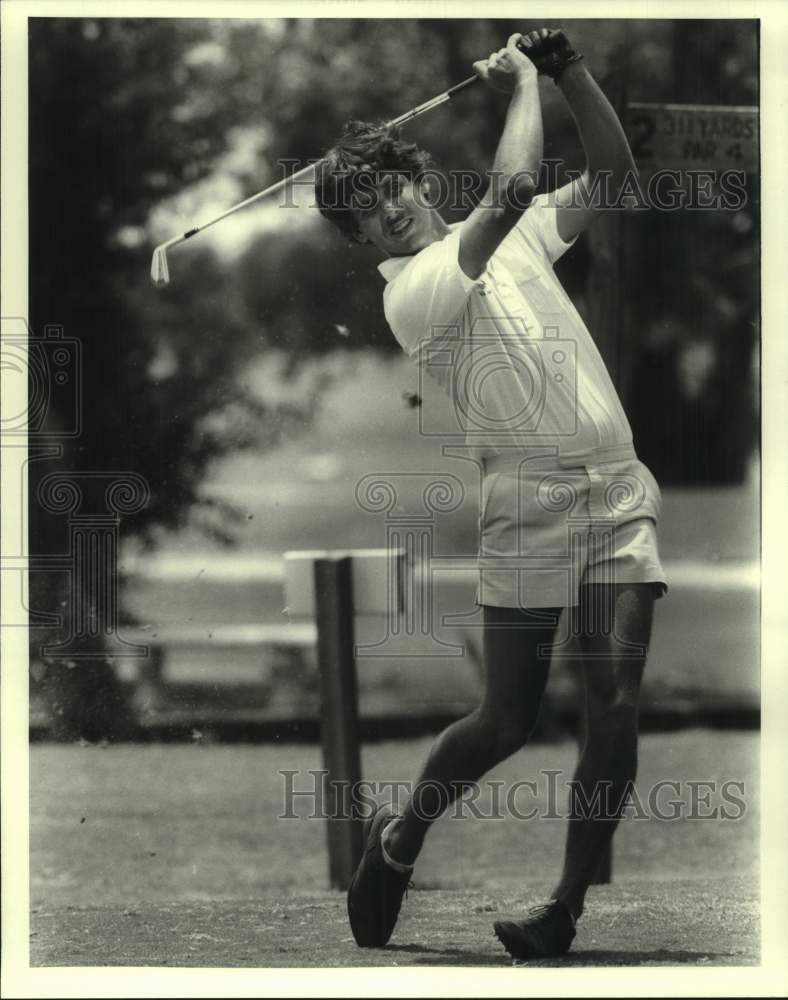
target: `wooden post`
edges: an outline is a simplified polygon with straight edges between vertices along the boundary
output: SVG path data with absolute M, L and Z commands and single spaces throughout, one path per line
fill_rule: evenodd
M 332 887 L 346 891 L 363 852 L 361 819 L 339 818 L 353 804 L 349 791 L 361 780 L 356 670 L 354 655 L 354 612 L 352 586 L 352 561 L 350 557 L 316 559 L 314 565 L 314 586 L 317 633 L 317 650 L 321 695 L 321 730 L 324 764 L 327 771 L 324 801 L 329 818 L 327 822 L 330 880 Z
M 405 590 L 405 549 L 389 546 L 382 549 L 331 551 L 297 550 L 284 553 L 287 612 L 291 619 L 309 619 L 315 621 L 321 696 L 321 730 L 326 781 L 324 800 L 329 817 L 347 815 L 352 803 L 349 792 L 361 779 L 355 650 L 360 647 L 359 657 L 375 655 L 381 645 L 356 647 L 354 629 L 356 616 L 379 616 L 388 629 L 392 625 L 390 615 L 402 615 Z M 333 887 L 343 890 L 347 888 L 363 852 L 363 825 L 360 819 L 329 818 L 327 824 L 330 882 Z

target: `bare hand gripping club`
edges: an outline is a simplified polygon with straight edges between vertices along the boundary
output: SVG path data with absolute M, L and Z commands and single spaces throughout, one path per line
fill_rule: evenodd
M 313 172 L 322 160 L 307 166 L 284 178 L 226 210 L 214 218 L 179 235 L 157 246 L 153 252 L 151 268 L 151 275 L 154 285 L 161 287 L 166 286 L 169 282 L 169 273 L 167 255 L 168 250 L 188 240 L 238 211 L 278 191 L 288 184 Z M 386 123 L 385 128 L 401 126 L 434 109 L 449 101 L 458 94 L 479 81 L 480 77 L 473 75 L 454 86 Z M 516 45 L 531 58 L 531 54 L 521 38 Z M 548 47 L 553 47 L 557 45 L 557 41 Z

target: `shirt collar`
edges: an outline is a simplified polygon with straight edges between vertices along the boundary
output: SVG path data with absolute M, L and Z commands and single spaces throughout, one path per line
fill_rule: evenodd
M 378 270 L 388 282 L 392 281 L 411 260 L 418 254 L 399 257 L 389 257 L 382 261 L 378 266 Z M 462 222 L 449 224 L 449 229 L 453 232 L 461 227 Z
M 384 260 L 378 265 L 378 269 L 388 283 L 394 279 L 413 257 L 411 255 L 402 257 L 391 257 Z

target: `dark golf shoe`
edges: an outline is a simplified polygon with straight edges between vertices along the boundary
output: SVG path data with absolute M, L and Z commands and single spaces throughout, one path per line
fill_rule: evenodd
M 381 844 L 381 832 L 396 815 L 389 805 L 383 805 L 364 823 L 365 845 L 363 857 L 352 879 L 347 896 L 348 913 L 352 932 L 358 945 L 362 947 L 382 947 L 386 945 L 396 925 L 403 898 L 409 885 L 412 868 L 405 872 L 398 872 L 384 860 Z
M 560 957 L 568 952 L 576 933 L 574 920 L 568 908 L 557 899 L 530 909 L 523 920 L 503 920 L 494 922 L 494 932 L 511 956 L 521 960 Z

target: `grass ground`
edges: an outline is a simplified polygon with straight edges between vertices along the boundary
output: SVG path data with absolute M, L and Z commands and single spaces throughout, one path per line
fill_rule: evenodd
M 317 746 L 229 746 L 196 745 L 89 747 L 40 745 L 31 747 L 31 964 L 40 965 L 236 966 L 507 965 L 508 960 L 492 934 L 492 920 L 542 900 L 560 863 L 564 824 L 559 818 L 522 821 L 510 814 L 495 820 L 443 817 L 434 827 L 416 872 L 416 883 L 389 949 L 361 952 L 351 940 L 342 895 L 328 889 L 324 822 L 304 819 L 305 803 L 296 806 L 300 819 L 283 820 L 284 788 L 279 771 L 320 767 Z M 693 794 L 689 781 L 715 781 L 715 790 L 695 810 L 703 815 L 722 804 L 721 782 L 743 782 L 744 815 L 737 819 L 628 819 L 616 835 L 613 884 L 594 888 L 569 963 L 584 965 L 745 965 L 758 963 L 757 804 L 757 734 L 695 731 L 643 737 L 638 793 L 644 804 L 659 779 L 683 781 L 680 797 L 671 791 L 659 801 L 679 798 L 686 808 Z M 537 780 L 536 797 L 517 802 L 523 808 L 547 803 L 549 782 L 541 772 L 556 769 L 559 792 L 571 774 L 576 748 L 567 743 L 529 747 L 489 775 L 507 788 L 520 779 Z M 363 772 L 367 778 L 410 779 L 429 744 L 424 740 L 365 746 Z
M 344 899 L 338 894 L 323 893 L 280 899 L 141 905 L 125 907 L 73 907 L 64 913 L 47 909 L 34 914 L 36 930 L 30 962 L 39 965 L 76 966 L 260 967 L 341 967 L 435 965 L 504 967 L 511 964 L 492 932 L 492 922 L 502 913 L 518 913 L 533 902 L 532 894 L 508 893 L 491 900 L 472 891 L 412 891 L 391 944 L 384 949 L 359 950 L 355 945 L 346 922 Z M 626 880 L 623 885 L 595 889 L 592 909 L 582 922 L 572 952 L 563 960 L 528 963 L 537 966 L 737 966 L 758 964 L 756 939 L 753 930 L 758 908 L 758 896 L 750 880 L 713 878 L 654 883 L 643 879 Z

